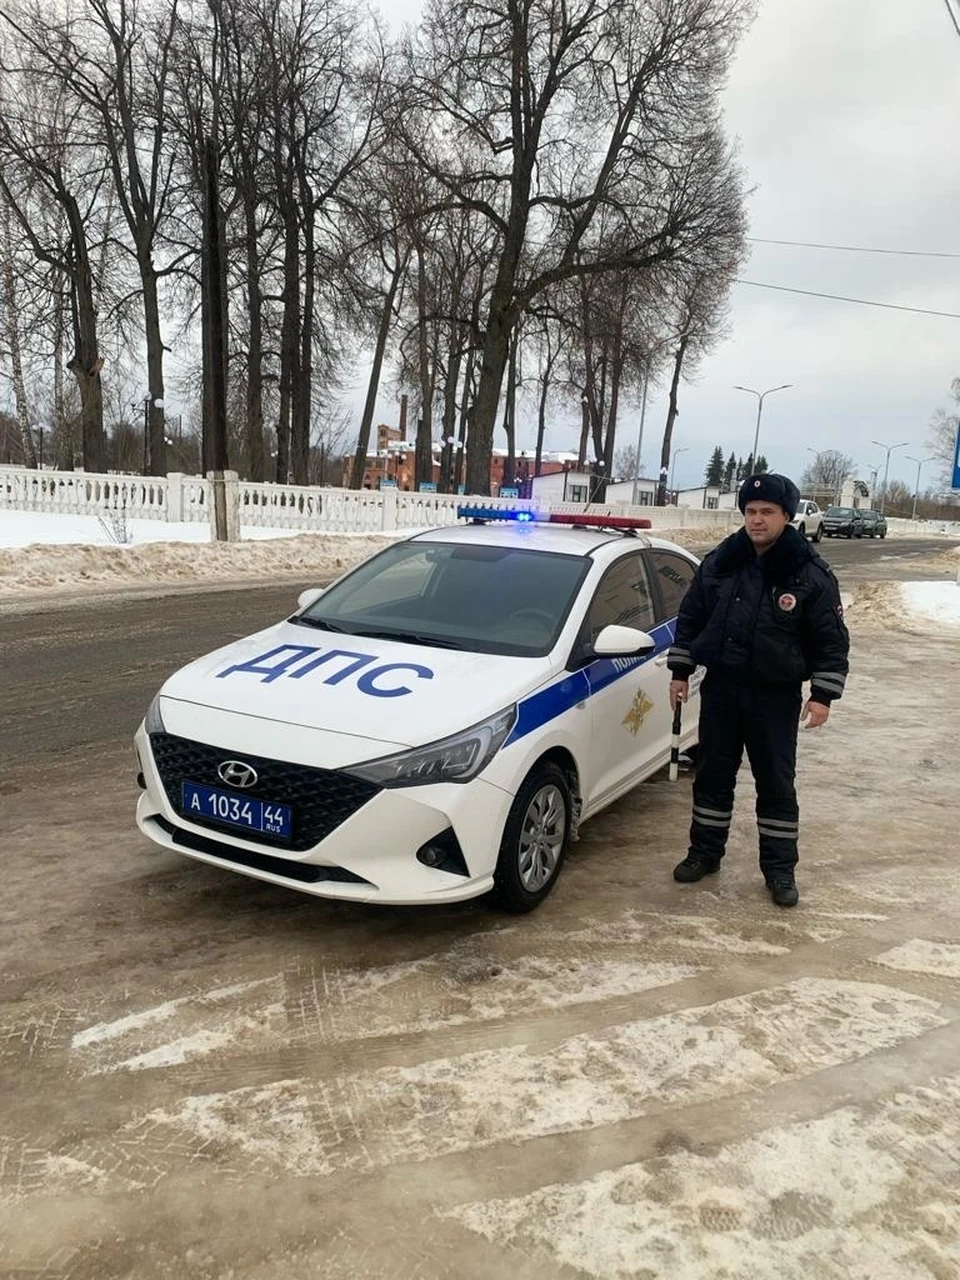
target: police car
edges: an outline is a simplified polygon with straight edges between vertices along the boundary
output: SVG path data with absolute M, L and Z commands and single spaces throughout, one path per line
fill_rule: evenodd
M 638 532 L 650 523 L 606 514 L 538 516 L 473 506 L 458 511 L 463 524 L 416 534 L 383 550 L 327 587 L 303 592 L 292 617 L 189 664 L 165 681 L 135 736 L 140 765 L 137 825 L 156 844 L 211 864 L 318 896 L 386 904 L 450 903 L 495 890 L 503 906 L 516 913 L 532 910 L 551 892 L 577 827 L 668 762 L 672 737 L 666 661 L 679 604 L 698 563 L 685 549 Z M 681 743 L 695 742 L 697 710 L 694 679 Z

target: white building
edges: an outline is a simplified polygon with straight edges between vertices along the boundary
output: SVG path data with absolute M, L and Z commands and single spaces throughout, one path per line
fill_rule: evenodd
M 588 503 L 597 499 L 601 478 L 591 472 L 571 469 L 531 478 L 532 496 L 546 503 Z M 614 503 L 632 504 L 634 497 L 634 480 L 614 481 L 607 485 L 602 501 L 607 504 Z M 657 481 L 642 476 L 636 483 L 637 491 L 637 505 L 654 505 Z

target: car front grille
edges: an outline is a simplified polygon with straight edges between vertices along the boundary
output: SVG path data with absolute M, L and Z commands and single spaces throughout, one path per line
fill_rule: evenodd
M 194 825 L 232 834 L 256 844 L 303 852 L 316 845 L 379 792 L 379 787 L 338 771 L 313 768 L 206 745 L 166 733 L 152 733 L 150 737 L 151 750 L 168 799 L 175 812 Z M 235 793 L 272 803 L 291 805 L 293 812 L 293 831 L 290 839 L 244 830 L 186 813 L 182 805 L 182 782 L 186 780 L 232 792 L 217 775 L 220 764 L 239 756 L 256 770 L 258 779 L 254 787 Z

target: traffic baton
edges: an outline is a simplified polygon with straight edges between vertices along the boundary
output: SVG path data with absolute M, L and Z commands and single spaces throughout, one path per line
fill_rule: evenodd
M 682 702 L 678 697 L 673 715 L 671 745 L 669 767 L 669 780 L 674 781 L 678 780 L 679 768 L 680 742 L 682 718 Z

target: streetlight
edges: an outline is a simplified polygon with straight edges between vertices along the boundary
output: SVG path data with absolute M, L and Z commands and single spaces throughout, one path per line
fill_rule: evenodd
M 682 452 L 689 451 L 689 447 L 681 447 L 674 450 L 671 463 L 669 488 L 672 495 L 674 491 L 674 481 L 676 461 L 678 454 Z
M 909 442 L 902 442 L 893 445 L 889 445 L 872 439 L 872 443 L 885 450 L 886 454 L 885 462 L 883 488 L 881 496 L 880 514 L 884 514 L 888 475 L 890 454 L 894 449 L 902 447 L 908 447 Z
M 790 388 L 794 384 L 784 384 L 761 392 L 735 384 L 734 388 L 757 396 L 758 404 L 755 433 L 752 455 L 752 463 L 754 471 L 756 471 L 758 456 L 758 447 L 763 400 L 768 395 L 780 390 Z
M 936 460 L 932 457 L 920 459 L 909 455 L 905 455 L 906 458 L 917 463 L 917 471 L 915 489 L 911 519 L 916 520 L 921 468 L 926 462 Z

